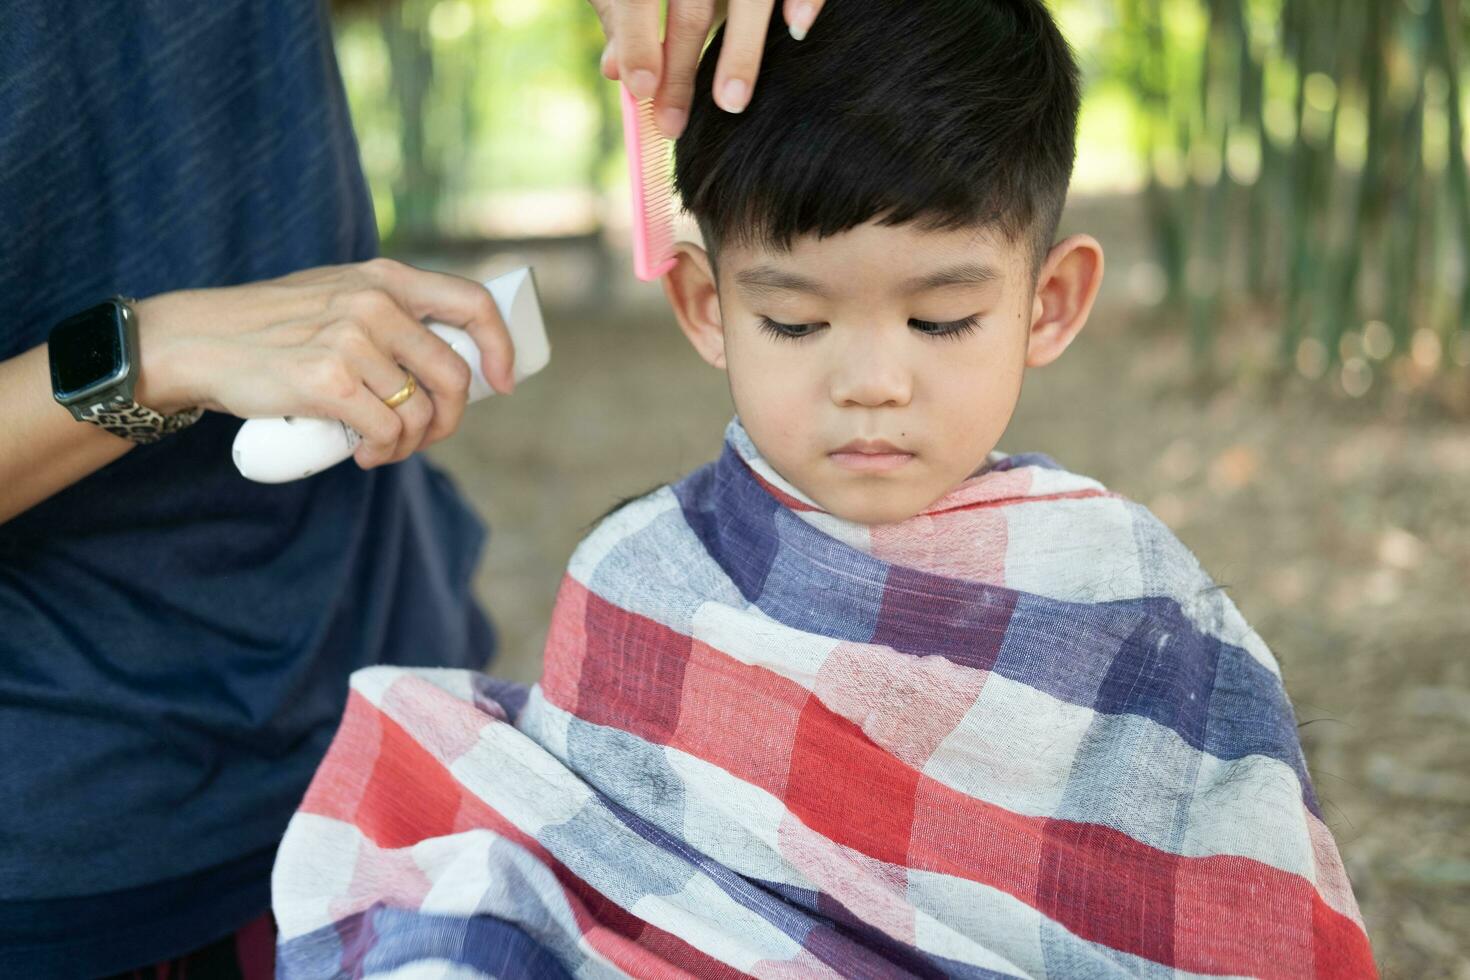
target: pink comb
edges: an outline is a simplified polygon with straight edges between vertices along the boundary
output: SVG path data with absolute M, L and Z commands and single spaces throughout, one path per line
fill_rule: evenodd
M 674 219 L 670 173 L 671 158 L 668 143 L 657 130 L 653 117 L 653 100 L 638 102 L 626 87 L 620 85 L 625 142 L 632 186 L 634 265 L 637 278 L 646 282 L 660 279 L 675 266 L 674 245 Z

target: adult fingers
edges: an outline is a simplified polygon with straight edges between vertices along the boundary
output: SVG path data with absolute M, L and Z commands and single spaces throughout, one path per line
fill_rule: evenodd
M 618 80 L 615 41 L 615 17 L 613 0 L 589 0 L 600 22 L 607 41 L 600 60 L 600 72 L 610 80 Z
M 412 388 L 409 397 L 390 408 L 398 414 L 402 424 L 387 461 L 394 462 L 407 458 L 426 444 L 431 421 L 437 421 L 438 403 L 431 390 L 420 383 L 415 373 L 373 347 L 370 351 L 365 351 L 355 364 L 362 376 L 364 385 L 373 395 L 386 403 L 388 399 L 398 396 L 407 388 Z
M 715 15 L 714 0 L 670 0 L 664 47 L 664 71 L 656 101 L 655 118 L 660 130 L 670 139 L 675 139 L 681 134 L 686 124 L 700 55 Z
M 357 387 L 364 387 L 382 402 L 408 388 L 412 369 L 401 366 L 360 323 L 348 320 L 332 324 L 322 330 L 318 338 L 329 353 L 340 358 L 349 375 L 361 379 Z M 361 455 L 376 462 L 393 462 L 406 458 L 422 446 L 431 421 L 437 412 L 430 390 L 419 384 L 415 374 L 411 397 L 391 409 L 398 414 L 401 425 L 388 441 L 362 433 L 371 446 Z
M 455 432 L 462 420 L 466 406 L 470 377 L 469 367 L 445 343 L 426 329 L 419 327 L 421 337 L 406 333 L 402 342 L 390 342 L 395 361 L 415 376 L 419 390 L 411 401 L 420 402 L 430 410 L 422 436 L 413 451 L 448 437 Z
M 611 38 L 613 28 L 612 19 L 612 12 L 615 5 L 615 0 L 588 0 L 598 17 L 606 36 Z
M 351 396 L 340 401 L 333 414 L 359 433 L 362 439 L 354 451 L 353 456 L 358 465 L 365 469 L 376 467 L 393 461 L 405 426 L 404 415 L 390 408 L 373 392 L 359 383 Z
M 373 340 L 393 361 L 413 373 L 433 410 L 422 444 L 427 445 L 447 437 L 457 429 L 465 409 L 471 378 L 470 367 L 450 346 L 389 297 L 386 304 L 371 317 Z
M 661 0 L 617 0 L 614 11 L 615 19 L 614 31 L 617 42 L 618 69 L 621 77 L 633 95 L 640 100 L 652 98 L 657 91 L 662 67 L 661 60 L 662 54 L 659 36 L 659 16 Z
M 784 10 L 789 32 L 796 41 L 803 41 L 824 4 L 824 0 L 786 0 Z
M 731 0 L 722 49 L 716 69 L 713 94 L 716 104 L 726 111 L 736 113 L 743 111 L 749 103 L 760 64 L 773 6 L 773 0 Z
M 389 407 L 363 383 L 361 375 L 341 351 L 321 347 L 293 351 L 289 364 L 297 380 L 294 400 L 306 405 L 302 414 L 337 419 L 354 429 L 362 438 L 353 455 L 363 468 L 384 464 L 392 459 L 404 426 L 403 417 Z
M 392 409 L 402 418 L 402 428 L 390 461 L 396 462 L 407 458 L 430 443 L 428 436 L 431 420 L 435 419 L 438 411 L 428 391 L 421 386 L 416 388 L 409 398 Z M 400 380 L 406 380 L 408 374 L 400 371 Z
M 605 46 L 600 62 L 600 70 L 604 77 L 615 82 L 621 78 L 617 63 L 616 42 L 610 39 Z
M 320 342 L 349 356 L 353 366 L 374 391 L 390 384 L 380 395 L 385 398 L 401 387 L 403 369 L 412 372 L 425 393 L 425 404 L 433 409 L 432 417 L 425 420 L 427 431 L 415 431 L 415 446 L 443 438 L 456 430 L 463 413 L 470 381 L 470 369 L 448 345 L 417 320 L 385 288 L 356 289 L 343 300 L 345 319 L 322 330 Z M 376 379 L 367 371 L 370 364 L 391 365 L 399 376 Z
M 508 331 L 490 294 L 481 284 L 458 276 L 422 270 L 389 260 L 374 260 L 369 266 L 369 274 L 416 319 L 428 318 L 466 329 L 480 350 L 483 373 L 491 385 L 500 393 L 508 393 L 514 389 L 514 350 Z

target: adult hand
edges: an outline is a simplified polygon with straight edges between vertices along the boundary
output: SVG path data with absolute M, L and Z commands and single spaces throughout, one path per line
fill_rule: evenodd
M 138 403 L 168 414 L 195 405 L 248 418 L 292 415 L 335 418 L 364 436 L 353 457 L 365 468 L 400 460 L 457 429 L 466 401 L 471 372 L 461 358 L 420 321 L 429 318 L 467 329 L 481 350 L 484 374 L 496 390 L 506 394 L 513 388 L 511 341 L 490 293 L 478 283 L 456 276 L 425 271 L 390 260 L 378 259 L 364 263 L 311 269 L 273 280 L 227 288 L 181 291 L 144 299 L 137 304 L 142 360 L 136 395 Z M 395 409 L 382 401 L 404 387 L 406 370 L 416 377 L 419 390 Z
M 728 112 L 742 112 L 752 96 L 775 0 L 731 0 L 717 4 L 715 0 L 667 0 L 667 30 L 662 45 L 659 39 L 660 10 L 664 0 L 589 0 L 600 18 L 608 42 L 602 57 L 602 72 L 608 79 L 623 80 L 635 98 L 655 100 L 655 119 L 661 131 L 671 139 L 681 134 L 686 124 L 699 57 L 713 25 L 718 21 L 721 7 L 728 6 L 728 24 L 714 80 L 715 103 Z M 802 41 L 822 7 L 825 0 L 783 0 L 783 14 L 792 36 Z

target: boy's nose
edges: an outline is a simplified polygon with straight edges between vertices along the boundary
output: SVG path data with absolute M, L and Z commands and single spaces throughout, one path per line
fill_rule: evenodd
M 912 396 L 912 375 L 899 356 L 884 349 L 884 344 L 871 342 L 856 342 L 847 345 L 833 371 L 830 384 L 831 399 L 839 407 L 901 407 L 908 404 Z

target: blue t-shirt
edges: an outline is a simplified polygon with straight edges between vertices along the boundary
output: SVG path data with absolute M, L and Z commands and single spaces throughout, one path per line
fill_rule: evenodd
M 481 667 L 491 656 L 492 637 L 469 586 L 485 532 L 445 478 L 420 459 L 368 473 L 348 462 L 306 482 L 266 487 L 240 478 L 229 458 L 238 419 L 209 413 L 195 426 L 154 446 L 141 447 L 0 528 L 0 975 L 86 974 L 125 969 L 203 944 L 265 910 L 271 854 L 339 720 L 350 671 L 376 662 Z M 53 322 L 113 294 L 134 295 L 234 284 L 373 256 L 377 237 L 324 11 L 314 0 L 7 0 L 0 4 L 0 359 L 43 343 Z

